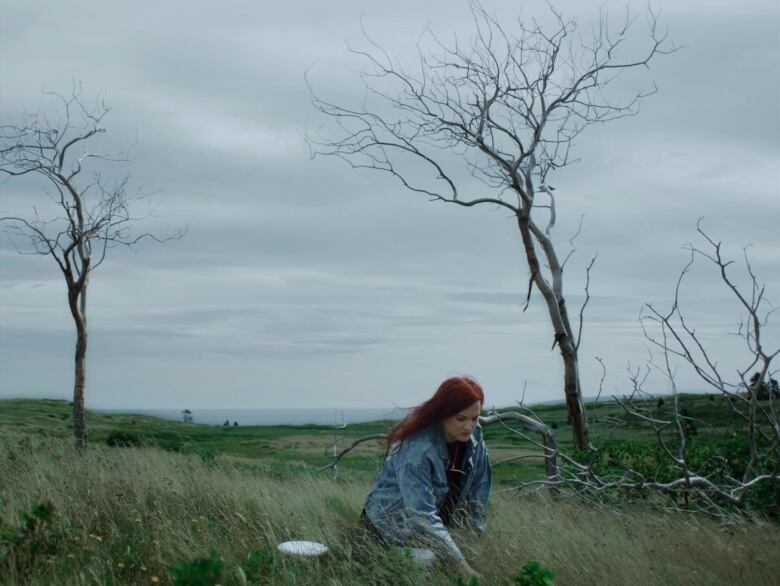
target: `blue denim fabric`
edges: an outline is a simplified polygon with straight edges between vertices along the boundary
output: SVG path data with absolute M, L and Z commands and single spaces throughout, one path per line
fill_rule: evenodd
M 438 514 L 448 491 L 446 468 L 448 458 L 446 442 L 441 424 L 437 423 L 392 446 L 381 472 L 366 500 L 365 511 L 368 518 L 386 541 L 402 545 L 421 543 L 455 561 L 462 560 L 463 556 Z M 471 436 L 463 462 L 464 476 L 455 509 L 465 510 L 467 519 L 477 532 L 482 533 L 485 527 L 485 518 L 491 486 L 491 475 L 487 450 L 483 440 L 479 425 Z

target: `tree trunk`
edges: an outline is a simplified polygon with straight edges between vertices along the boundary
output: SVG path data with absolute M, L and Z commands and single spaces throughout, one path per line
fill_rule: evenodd
M 75 376 L 73 398 L 73 410 L 74 432 L 76 447 L 80 449 L 86 449 L 87 437 L 86 422 L 84 408 L 84 395 L 86 372 L 86 364 L 87 334 L 86 329 L 78 328 L 77 336 L 75 360 Z
M 86 309 L 85 304 L 86 283 L 83 283 L 79 291 L 71 290 L 69 295 L 70 309 L 75 322 L 77 334 L 75 357 L 75 369 L 73 399 L 73 417 L 75 444 L 78 449 L 82 450 L 86 448 L 87 442 L 87 434 L 84 404 L 84 394 L 86 379 L 86 357 L 88 337 L 86 319 L 84 311 Z
M 510 420 L 519 422 L 524 429 L 540 434 L 545 451 L 545 473 L 547 478 L 550 482 L 549 487 L 553 495 L 560 493 L 557 483 L 561 480 L 557 463 L 558 447 L 555 438 L 551 430 L 544 423 L 540 421 L 514 411 L 480 417 L 479 420 L 481 425 L 488 425 L 500 421 L 505 421 Z
M 585 410 L 580 387 L 577 357 L 577 351 L 562 292 L 562 270 L 549 241 L 542 242 L 542 247 L 555 280 L 552 287 L 541 273 L 539 260 L 537 255 L 529 218 L 526 212 L 521 212 L 517 218 L 532 281 L 545 300 L 554 333 L 554 341 L 559 347 L 564 367 L 564 394 L 567 408 L 572 424 L 573 441 L 580 450 L 587 450 L 590 446 L 588 428 Z
M 571 416 L 573 440 L 579 449 L 584 450 L 590 448 L 589 434 L 585 409 L 580 386 L 577 353 L 572 341 L 568 336 L 560 340 L 559 344 L 561 355 L 564 365 L 564 389 L 567 408 L 568 412 Z

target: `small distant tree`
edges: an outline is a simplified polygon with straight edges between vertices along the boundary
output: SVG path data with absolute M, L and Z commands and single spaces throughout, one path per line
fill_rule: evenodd
M 519 231 L 529 271 L 525 307 L 534 288 L 543 296 L 553 332 L 553 348 L 557 345 L 562 357 L 564 392 L 575 444 L 583 450 L 589 447 L 588 429 L 579 371 L 578 352 L 581 340 L 583 303 L 578 327 L 573 327 L 564 293 L 565 260 L 551 235 L 556 221 L 556 198 L 549 180 L 555 171 L 572 163 L 574 141 L 587 127 L 636 114 L 640 100 L 654 91 L 654 86 L 619 98 L 606 96 L 606 88 L 619 75 L 629 70 L 646 68 L 657 55 L 674 51 L 657 28 L 656 15 L 649 11 L 647 42 L 630 57 L 626 57 L 634 19 L 628 15 L 613 29 L 603 13 L 588 40 L 578 34 L 577 23 L 550 6 L 551 26 L 520 19 L 512 23 L 497 20 L 474 1 L 470 2 L 475 32 L 470 43 L 455 39 L 446 44 L 428 30 L 418 43 L 419 59 L 410 69 L 394 60 L 386 50 L 367 37 L 368 49 L 353 51 L 367 62 L 362 78 L 368 86 L 364 101 L 351 107 L 312 96 L 316 109 L 335 120 L 334 136 L 311 139 L 316 154 L 339 157 L 354 167 L 388 173 L 408 189 L 439 201 L 466 207 L 485 205 L 508 210 Z
M 748 390 L 748 394 L 753 394 L 757 400 L 766 400 L 770 398 L 780 398 L 780 389 L 778 386 L 778 381 L 775 379 L 770 377 L 768 383 L 766 378 L 762 378 L 762 372 L 756 372 L 751 376 L 747 390 Z
M 87 325 L 87 293 L 93 271 L 103 263 L 110 248 L 121 245 L 131 247 L 144 239 L 161 241 L 181 237 L 181 233 L 162 235 L 134 231 L 133 227 L 140 217 L 133 214 L 133 204 L 148 198 L 148 194 L 129 190 L 129 175 L 122 175 L 118 180 L 110 181 L 101 172 L 101 162 L 125 160 L 119 157 L 91 150 L 91 142 L 105 132 L 103 121 L 109 111 L 101 99 L 88 108 L 77 87 L 68 97 L 55 93 L 44 93 L 44 104 L 38 112 L 22 115 L 14 122 L 0 125 L 0 174 L 13 178 L 36 176 L 42 178 L 50 190 L 43 189 L 50 201 L 32 196 L 18 207 L 26 208 L 22 214 L 0 216 L 0 226 L 11 238 L 19 253 L 49 256 L 58 266 L 66 282 L 68 305 L 76 330 L 75 370 L 73 396 L 73 415 L 75 442 L 80 449 L 86 447 L 87 435 L 84 406 L 88 334 Z M 87 167 L 92 167 L 93 173 L 87 177 Z

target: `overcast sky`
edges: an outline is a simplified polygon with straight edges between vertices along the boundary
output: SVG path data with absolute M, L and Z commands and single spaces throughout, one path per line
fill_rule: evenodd
M 329 124 L 313 109 L 303 73 L 321 96 L 348 104 L 360 103 L 364 88 L 346 44 L 361 48 L 361 23 L 393 55 L 406 60 L 414 39 L 427 24 L 441 36 L 469 36 L 471 22 L 467 2 L 279 1 L 102 2 L 77 0 L 58 2 L 0 0 L 0 111 L 4 122 L 40 105 L 42 89 L 68 93 L 76 79 L 89 99 L 101 93 L 110 107 L 106 138 L 92 147 L 110 150 L 134 143 L 129 163 L 112 172 L 132 171 L 134 185 L 155 193 L 157 226 L 186 226 L 187 238 L 162 245 L 147 242 L 133 251 L 116 250 L 93 275 L 89 300 L 88 406 L 105 408 L 380 407 L 413 405 L 426 398 L 447 375 L 471 374 L 483 383 L 489 405 L 511 405 L 527 383 L 526 401 L 562 399 L 562 366 L 538 298 L 522 313 L 527 271 L 516 223 L 502 209 L 449 207 L 405 190 L 389 176 L 352 169 L 336 159 L 311 159 L 304 135 Z M 653 3 L 680 52 L 654 60 L 651 68 L 618 83 L 657 83 L 658 93 L 645 100 L 639 116 L 591 128 L 575 143 L 580 162 L 548 178 L 558 191 L 559 219 L 554 238 L 564 253 L 583 213 L 583 228 L 565 275 L 569 307 L 580 307 L 586 264 L 597 253 L 580 357 L 585 396 L 596 394 L 601 373 L 596 355 L 608 365 L 605 394 L 627 391 L 626 364 L 642 365 L 648 354 L 637 317 L 644 301 L 669 307 L 678 273 L 689 258 L 682 245 L 695 240 L 696 219 L 738 260 L 746 243 L 770 300 L 780 304 L 780 5 L 774 0 L 657 0 Z M 70 397 L 74 333 L 61 276 L 51 258 L 17 255 L 8 237 L 0 236 L 0 397 Z M 741 316 L 712 269 L 702 264 L 689 275 L 681 301 L 728 376 L 746 358 L 738 339 L 728 335 Z M 42 192 L 42 183 L 5 180 L 0 185 L 0 214 L 29 214 Z M 584 32 L 597 14 L 595 6 L 568 0 L 554 4 L 580 21 Z M 518 2 L 483 0 L 510 30 Z M 704 386 L 682 366 L 677 379 L 682 390 L 704 390 Z M 522 2 L 524 18 L 545 17 L 544 2 Z M 645 1 L 627 3 L 640 14 L 635 37 L 641 40 Z M 765 334 L 768 346 L 780 344 L 776 318 Z M 663 393 L 669 385 L 654 375 L 647 389 Z M 606 2 L 614 16 L 626 3 Z

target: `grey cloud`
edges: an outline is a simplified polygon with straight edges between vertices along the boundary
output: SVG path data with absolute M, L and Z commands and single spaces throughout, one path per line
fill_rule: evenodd
M 83 0 L 39 9 L 29 4 L 4 2 L 0 34 L 1 103 L 7 115 L 39 100 L 40 86 L 67 92 L 73 78 L 83 80 L 87 94 L 103 89 L 112 108 L 104 147 L 118 150 L 137 140 L 125 169 L 160 202 L 150 228 L 186 225 L 190 234 L 182 241 L 115 251 L 93 277 L 91 302 L 90 399 L 105 406 L 215 406 L 213 388 L 221 389 L 220 400 L 241 406 L 324 404 L 322 388 L 338 388 L 331 401 L 345 406 L 414 402 L 443 376 L 466 370 L 484 380 L 497 404 L 513 402 L 528 379 L 530 399 L 558 398 L 560 372 L 540 298 L 535 295 L 527 312 L 521 311 L 528 282 L 516 224 L 500 210 L 447 207 L 406 191 L 390 177 L 352 170 L 337 160 L 311 159 L 302 136 L 324 123 L 311 108 L 302 73 L 309 66 L 316 91 L 337 101 L 360 103 L 363 89 L 344 41 L 360 46 L 360 14 L 371 34 L 402 59 L 409 57 L 413 35 L 427 24 L 445 35 L 469 31 L 466 4 L 401 2 L 391 4 L 282 2 L 160 4 L 153 19 L 133 5 L 106 5 Z M 780 174 L 778 52 L 776 3 L 754 1 L 738 8 L 727 3 L 668 1 L 657 5 L 676 42 L 689 47 L 659 61 L 639 78 L 658 82 L 659 93 L 647 99 L 639 116 L 592 128 L 576 142 L 581 163 L 560 171 L 551 182 L 558 188 L 559 224 L 553 235 L 565 254 L 582 213 L 585 223 L 565 272 L 567 300 L 572 313 L 582 304 L 585 266 L 597 250 L 582 347 L 583 381 L 592 389 L 602 374 L 592 355 L 602 356 L 610 366 L 609 384 L 622 388 L 626 360 L 641 361 L 647 351 L 636 317 L 645 300 L 668 307 L 678 272 L 688 259 L 681 245 L 694 240 L 697 217 L 739 260 L 741 245 L 755 241 L 754 266 L 771 291 L 779 288 L 777 240 Z M 59 274 L 51 260 L 17 256 L 5 237 L 0 239 L 0 394 L 62 393 L 70 376 L 72 333 Z M 703 266 L 691 274 L 683 301 L 725 357 L 737 352 L 717 341 L 717 332 L 733 326 L 734 307 Z M 0 182 L 0 214 L 35 196 L 36 184 Z M 517 3 L 484 2 L 509 24 Z M 592 7 L 566 0 L 563 11 L 593 17 Z M 526 17 L 544 12 L 542 1 L 523 6 Z M 615 90 L 626 91 L 638 79 L 628 76 Z M 700 383 L 681 373 L 681 382 L 693 389 Z

